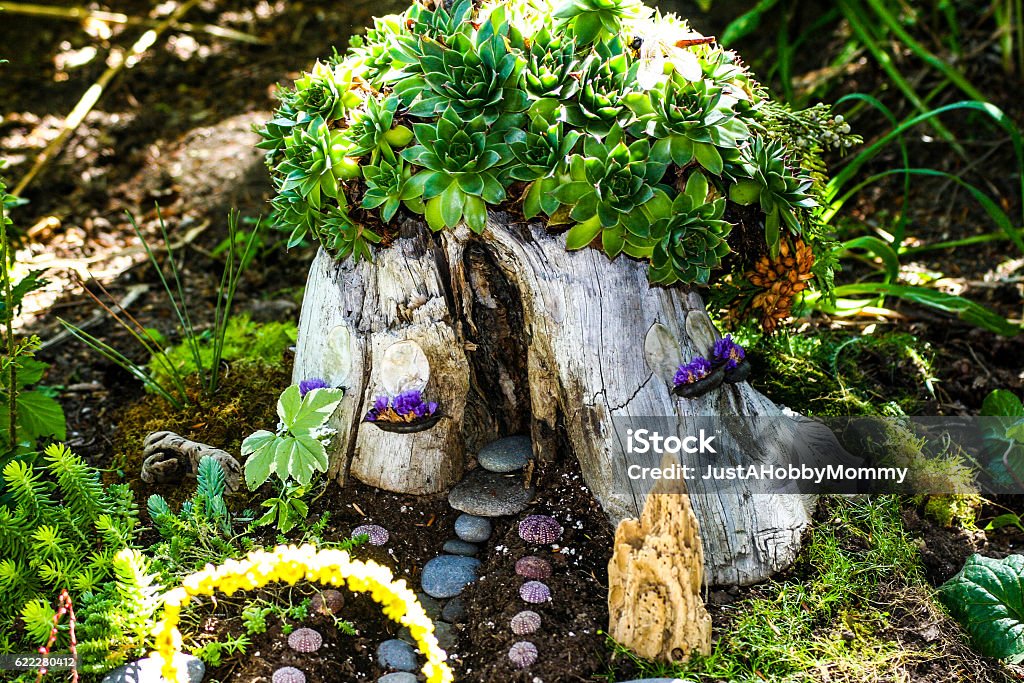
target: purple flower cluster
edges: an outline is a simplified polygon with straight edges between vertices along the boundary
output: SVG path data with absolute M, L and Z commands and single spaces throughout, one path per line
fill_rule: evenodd
M 379 420 L 397 422 L 408 422 L 429 417 L 436 413 L 439 405 L 435 402 L 424 402 L 420 390 L 410 390 L 401 393 L 394 397 L 384 396 L 378 396 L 373 406 L 367 414 L 365 419 L 372 422 Z
M 330 388 L 327 382 L 321 378 L 309 378 L 311 379 L 306 379 L 299 382 L 299 389 L 300 397 L 305 397 L 306 394 L 315 389 Z
M 725 337 L 716 341 L 714 345 L 712 353 L 715 364 L 720 365 L 724 364 L 726 370 L 734 370 L 745 358 L 745 349 L 731 339 L 731 335 L 726 335 Z
M 687 363 L 680 365 L 674 377 L 674 384 L 678 386 L 686 384 L 691 384 L 707 377 L 712 371 L 712 365 L 706 358 L 699 356 Z

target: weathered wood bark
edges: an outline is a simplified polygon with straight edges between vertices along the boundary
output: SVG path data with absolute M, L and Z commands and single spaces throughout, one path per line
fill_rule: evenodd
M 587 484 L 614 522 L 639 515 L 648 492 L 625 477 L 619 418 L 666 415 L 678 433 L 691 433 L 702 415 L 741 415 L 775 417 L 753 423 L 759 432 L 730 435 L 743 445 L 739 459 L 749 464 L 769 459 L 767 448 L 784 440 L 801 424 L 747 384 L 728 385 L 694 401 L 673 396 L 670 373 L 680 357 L 706 354 L 715 334 L 699 297 L 683 290 L 649 287 L 644 264 L 622 258 L 611 262 L 598 250 L 565 251 L 563 237 L 546 233 L 541 226 L 516 225 L 504 214 L 492 214 L 484 235 L 476 236 L 463 229 L 431 236 L 425 226 L 409 223 L 392 248 L 380 251 L 376 264 L 335 263 L 322 251 L 312 266 L 302 310 L 294 379 L 319 376 L 350 388 L 335 419 L 338 432 L 331 472 L 392 490 L 419 493 L 443 490 L 461 475 L 465 450 L 472 452 L 490 437 L 529 431 L 540 461 L 553 460 L 565 444 L 578 459 Z M 700 482 L 690 482 L 691 503 L 702 530 L 708 583 L 749 585 L 791 564 L 810 516 L 811 497 L 765 492 L 753 486 L 726 492 Z M 376 393 L 375 366 L 387 344 L 402 339 L 416 339 L 426 351 L 433 369 L 427 395 L 440 403 L 447 417 L 430 431 L 409 435 L 386 434 L 360 421 Z M 653 326 L 665 357 L 649 366 L 644 349 Z M 342 373 L 338 341 L 353 356 L 351 371 Z

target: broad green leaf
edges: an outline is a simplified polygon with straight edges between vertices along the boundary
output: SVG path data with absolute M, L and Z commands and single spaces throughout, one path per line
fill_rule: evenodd
M 602 229 L 600 219 L 596 216 L 586 222 L 577 224 L 570 229 L 566 237 L 566 248 L 569 250 L 575 250 L 583 248 L 592 242 Z
M 299 387 L 296 383 L 286 388 L 279 397 L 277 408 L 278 415 L 285 427 L 290 429 L 291 426 L 299 412 L 302 404 Z
M 1012 555 L 1000 560 L 988 558 L 975 554 L 969 558 L 960 572 L 939 588 L 938 597 L 971 636 L 975 646 L 983 655 L 1018 663 L 1024 658 L 1024 555 Z
M 59 441 L 66 440 L 66 432 L 65 417 L 61 406 L 58 401 L 38 391 L 27 391 L 19 394 L 17 398 L 19 439 L 34 442 L 42 437 L 51 437 Z
M 296 436 L 301 436 L 324 425 L 337 408 L 343 397 L 343 389 L 320 388 L 311 390 L 302 399 L 297 413 L 289 424 L 286 420 L 285 424 L 289 432 Z
M 256 490 L 268 479 L 273 470 L 274 457 L 279 437 L 275 434 L 266 430 L 259 430 L 248 437 L 242 442 L 241 453 L 246 459 L 244 469 L 246 484 L 250 490 Z
M 289 435 L 278 437 L 273 457 L 273 471 L 282 482 L 287 481 L 293 461 L 297 456 L 297 452 L 299 448 L 297 438 Z
M 982 406 L 981 411 L 981 416 L 1001 416 L 1024 417 L 1024 403 L 1013 393 L 1007 390 L 999 389 L 991 392 L 985 399 Z
M 288 466 L 287 473 L 296 481 L 305 486 L 311 484 L 313 472 L 326 472 L 328 464 L 328 457 L 322 442 L 312 437 L 306 436 L 300 436 L 295 439 L 295 445 Z

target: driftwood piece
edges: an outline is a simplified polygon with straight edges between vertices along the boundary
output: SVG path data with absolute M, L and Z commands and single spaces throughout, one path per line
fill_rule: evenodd
M 711 619 L 702 601 L 701 592 L 704 570 L 704 560 L 699 527 L 683 483 L 661 480 L 648 495 L 640 520 L 628 519 L 621 521 L 616 530 L 613 555 L 609 563 L 609 636 L 646 659 L 677 662 L 687 660 L 692 653 L 711 654 Z
M 672 395 L 670 374 L 674 360 L 707 353 L 717 334 L 699 297 L 680 288 L 650 287 L 644 264 L 622 257 L 613 262 L 595 249 L 566 252 L 564 236 L 549 234 L 542 226 L 516 224 L 506 214 L 492 213 L 482 236 L 462 228 L 433 235 L 425 225 L 409 222 L 394 245 L 378 252 L 376 264 L 336 263 L 323 251 L 312 264 L 301 315 L 294 379 L 331 375 L 338 362 L 329 340 L 339 338 L 335 328 L 345 328 L 351 359 L 347 394 L 333 421 L 340 434 L 332 444 L 331 472 L 343 480 L 347 472 L 364 482 L 396 492 L 424 493 L 442 490 L 462 476 L 464 453 L 497 436 L 531 433 L 538 464 L 560 457 L 576 457 L 590 490 L 614 522 L 639 517 L 652 484 L 627 478 L 622 456 L 622 421 L 657 415 L 679 434 L 692 433 L 703 416 L 754 416 L 755 434 L 748 427 L 721 437 L 742 444 L 730 466 L 769 462 L 790 442 L 801 421 L 744 383 L 726 385 L 692 401 Z M 707 583 L 744 585 L 758 582 L 791 564 L 815 502 L 813 496 L 781 493 L 754 483 L 729 490 L 699 481 L 690 483 L 690 502 L 702 529 Z M 432 369 L 426 396 L 439 402 L 446 417 L 430 430 L 409 435 L 389 435 L 360 421 L 378 392 L 380 357 L 386 347 L 402 339 L 415 339 L 425 351 Z
M 241 467 L 238 461 L 227 452 L 208 445 L 193 441 L 169 431 L 158 431 L 147 436 L 144 442 L 143 463 L 140 475 L 142 480 L 147 483 L 177 483 L 189 476 L 194 477 L 198 471 L 199 463 L 203 457 L 211 457 L 220 464 L 225 474 L 225 487 L 232 492 L 238 491 L 241 480 Z

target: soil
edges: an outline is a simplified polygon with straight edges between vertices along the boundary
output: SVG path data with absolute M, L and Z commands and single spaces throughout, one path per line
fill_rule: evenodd
M 244 407 L 234 420 L 223 404 L 180 413 L 162 409 L 129 374 L 62 334 L 56 315 L 80 324 L 92 320 L 96 307 L 82 294 L 79 277 L 95 291 L 100 280 L 116 302 L 135 285 L 146 289 L 129 310 L 137 320 L 176 341 L 177 321 L 124 213 L 131 212 L 150 241 L 158 234 L 157 204 L 175 242 L 185 241 L 175 254 L 197 329 L 209 328 L 223 256 L 213 255 L 226 236 L 226 211 L 233 206 L 250 218 L 266 212 L 270 186 L 250 127 L 270 116 L 275 84 L 288 82 L 377 14 L 400 10 L 405 1 L 206 0 L 191 11 L 186 20 L 234 28 L 265 38 L 266 45 L 250 45 L 204 34 L 171 31 L 131 70 L 115 80 L 98 105 L 24 196 L 30 202 L 12 216 L 26 237 L 18 260 L 31 268 L 47 268 L 51 286 L 27 300 L 21 329 L 45 341 L 40 357 L 52 365 L 45 382 L 57 387 L 67 416 L 70 446 L 115 477 L 131 481 L 141 502 L 151 493 L 182 497 L 187 487 L 146 486 L 137 480 L 140 439 L 156 425 L 232 449 L 243 435 L 273 419 L 273 396 L 288 381 L 289 358 L 256 388 L 228 369 L 224 396 Z M 499 521 L 483 556 L 482 579 L 464 592 L 469 618 L 452 659 L 460 681 L 583 681 L 606 669 L 604 637 L 596 631 L 607 623 L 606 574 L 612 530 L 568 459 L 543 468 L 535 511 L 554 514 L 567 529 L 559 552 L 544 551 L 556 568 L 550 583 L 555 599 L 542 607 L 541 660 L 527 672 L 513 670 L 505 654 L 515 639 L 505 625 L 522 606 L 513 561 L 528 550 L 517 537 L 513 520 Z M 107 48 L 132 44 L 142 30 L 113 25 L 110 37 L 88 39 L 80 24 L 5 14 L 0 35 L 9 64 L 2 66 L 0 143 L 9 162 L 5 175 L 16 180 L 57 132 L 61 119 L 102 71 Z M 892 300 L 893 315 L 847 320 L 818 316 L 797 333 L 870 326 L 912 333 L 935 349 L 936 397 L 923 399 L 922 414 L 975 414 L 991 389 L 1024 390 L 1024 334 L 1010 340 Z M 357 555 L 383 562 L 416 587 L 422 565 L 440 552 L 456 517 L 443 498 L 400 496 L 353 483 L 328 487 L 311 507 L 310 522 L 329 512 L 328 539 L 343 540 L 358 523 L 379 523 L 392 532 L 386 549 L 362 546 Z M 312 681 L 374 680 L 376 644 L 398 631 L 366 597 L 348 596 L 344 616 L 358 626 L 359 636 L 343 636 L 323 616 L 309 619 L 326 639 L 317 656 L 300 656 L 287 649 L 279 622 L 255 637 L 245 656 L 231 657 L 210 672 L 217 681 L 266 681 L 278 665 L 299 664 Z M 991 190 L 1008 213 L 1016 216 L 1018 168 L 1002 134 L 970 116 L 954 115 L 947 122 L 969 151 L 966 162 L 927 133 L 906 138 L 914 166 L 943 168 Z M 1006 316 L 1021 317 L 1021 259 L 1003 243 L 923 253 L 917 265 L 948 277 L 948 284 Z M 1001 681 L 994 668 L 965 650 L 958 631 L 921 600 L 882 595 L 879 601 L 896 606 L 891 621 L 892 637 L 912 649 L 937 640 L 957 656 L 921 664 L 909 680 L 931 683 L 956 680 Z M 286 252 L 276 235 L 265 233 L 259 257 L 241 280 L 235 309 L 261 317 L 295 317 L 313 247 L 305 244 Z M 904 522 L 920 543 L 929 581 L 937 586 L 957 571 L 971 551 L 998 557 L 1020 550 L 1024 533 L 1011 527 L 988 533 L 948 531 L 908 508 Z M 907 231 L 931 242 L 987 232 L 991 222 L 959 187 L 939 180 L 916 180 L 909 200 L 913 220 Z M 1023 118 L 1018 81 L 995 70 L 988 16 L 963 25 L 969 77 L 1019 124 Z M 876 224 L 902 204 L 900 180 L 894 179 L 858 196 L 852 214 Z M 865 59 L 845 71 L 830 100 L 845 92 L 878 90 L 885 76 Z M 203 624 L 208 637 L 241 633 L 240 602 L 221 599 Z M 844 36 L 823 34 L 800 55 L 800 70 L 813 75 L 833 58 Z M 88 331 L 138 362 L 147 360 L 128 333 L 104 317 Z M 759 589 L 711 590 L 710 601 L 716 632 L 729 628 L 730 606 Z M 881 116 L 866 112 L 855 121 L 856 130 L 871 141 L 889 127 Z M 755 55 L 760 41 L 774 41 L 772 21 L 737 49 Z M 889 149 L 864 169 L 869 173 L 901 165 L 898 152 Z M 122 0 L 113 10 L 146 17 L 152 2 Z M 983 511 L 983 520 L 1024 504 L 1009 496 Z M 879 394 L 906 389 L 881 370 L 876 376 Z M 100 56 L 76 68 L 72 62 L 97 44 Z M 882 99 L 904 116 L 897 93 L 881 92 Z M 287 601 L 286 590 L 264 591 L 267 600 Z M 240 495 L 230 505 L 241 510 L 254 500 Z M 933 86 L 926 72 L 917 85 L 923 93 Z M 869 272 L 859 268 L 841 276 L 849 281 Z M 298 587 L 292 601 L 314 591 Z M 903 55 L 903 70 L 919 67 Z

